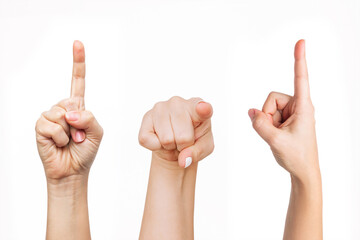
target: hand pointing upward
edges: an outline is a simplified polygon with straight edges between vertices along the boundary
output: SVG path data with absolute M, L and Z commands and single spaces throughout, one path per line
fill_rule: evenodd
M 269 144 L 277 162 L 294 176 L 300 178 L 308 176 L 314 169 L 318 170 L 318 158 L 315 129 L 314 108 L 311 101 L 307 68 L 305 56 L 305 41 L 301 40 L 296 43 L 294 55 L 295 60 L 294 75 L 294 96 L 290 96 L 282 93 L 275 92 L 271 92 L 268 96 L 263 106 L 262 111 L 255 109 L 249 109 L 249 115 L 253 123 L 253 127 L 262 138 Z
M 94 117 L 91 112 L 85 110 L 84 98 L 85 92 L 85 54 L 83 44 L 79 41 L 75 41 L 73 45 L 73 68 L 71 90 L 70 98 L 63 100 L 54 106 L 49 111 L 43 112 L 36 124 L 36 137 L 39 154 L 43 162 L 47 178 L 50 179 L 59 179 L 73 175 L 82 174 L 87 174 L 95 157 L 103 135 L 103 130 Z

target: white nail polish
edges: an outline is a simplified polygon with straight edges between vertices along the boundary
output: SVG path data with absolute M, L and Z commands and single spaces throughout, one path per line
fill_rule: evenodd
M 187 157 L 186 160 L 185 164 L 185 168 L 186 168 L 191 165 L 192 161 L 192 157 Z

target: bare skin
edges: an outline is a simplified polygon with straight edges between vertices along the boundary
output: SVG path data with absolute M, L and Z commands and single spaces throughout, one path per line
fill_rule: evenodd
M 91 239 L 89 223 L 87 199 L 87 187 L 89 171 L 97 153 L 103 134 L 103 130 L 90 111 L 85 110 L 84 100 L 85 88 L 85 56 L 83 44 L 79 41 L 75 41 L 73 47 L 73 69 L 71 91 L 71 97 L 61 101 L 55 105 L 49 111 L 43 112 L 36 124 L 36 136 L 38 151 L 44 166 L 47 181 L 48 195 L 48 211 L 46 239 L 85 239 Z
M 188 100 L 178 97 L 174 97 L 167 101 L 155 104 L 154 108 L 145 114 L 139 134 L 139 141 L 142 146 L 152 151 L 152 159 L 146 200 L 142 224 L 139 238 L 149 240 L 178 240 L 190 240 L 194 238 L 193 220 L 194 210 L 195 185 L 198 162 L 210 154 L 214 148 L 213 137 L 211 129 L 211 124 L 212 108 L 210 104 L 205 102 L 198 98 L 193 98 Z
M 262 111 L 255 109 L 250 109 L 249 114 L 254 128 L 257 132 L 269 145 L 278 164 L 290 173 L 292 186 L 290 199 L 284 233 L 284 239 L 299 240 L 305 239 L 310 240 L 319 240 L 323 238 L 322 229 L 322 188 L 317 146 L 315 127 L 314 108 L 310 96 L 310 92 L 307 68 L 305 56 L 305 40 L 299 40 L 295 47 L 295 65 L 294 96 L 290 96 L 285 94 L 274 92 L 270 93 L 263 106 Z

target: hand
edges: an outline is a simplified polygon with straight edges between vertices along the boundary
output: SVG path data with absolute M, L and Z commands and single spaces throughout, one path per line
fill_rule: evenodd
M 263 106 L 262 111 L 255 109 L 250 109 L 248 113 L 252 121 L 254 128 L 261 137 L 269 144 L 274 155 L 278 163 L 295 177 L 302 178 L 313 174 L 315 169 L 317 172 L 319 168 L 317 146 L 315 129 L 314 108 L 311 102 L 307 68 L 305 56 L 305 44 L 304 40 L 299 40 L 295 47 L 295 79 L 294 81 L 295 89 L 293 97 L 285 94 L 274 92 L 270 93 Z
M 154 152 L 155 157 L 169 161 L 178 161 L 179 167 L 186 168 L 193 162 L 198 162 L 207 156 L 213 151 L 214 147 L 213 137 L 211 127 L 212 106 L 198 98 L 194 98 L 187 100 L 180 97 L 173 97 L 165 102 L 159 102 L 149 111 L 144 115 L 139 134 L 139 143 L 144 147 Z
M 79 41 L 75 41 L 73 47 L 73 68 L 71 92 L 71 97 L 60 102 L 54 106 L 49 111 L 43 112 L 36 124 L 36 135 L 38 151 L 44 166 L 45 172 L 48 180 L 57 180 L 76 175 L 87 175 L 98 150 L 103 134 L 103 130 L 94 117 L 91 112 L 85 110 L 84 102 L 85 84 L 85 56 L 83 44 Z
M 153 151 L 149 177 L 148 187 L 143 217 L 139 239 L 194 239 L 194 234 L 193 222 L 194 210 L 195 186 L 198 162 L 207 156 L 213 151 L 214 147 L 213 137 L 211 127 L 212 106 L 198 98 L 193 98 L 186 100 L 180 97 L 172 97 L 170 100 L 158 103 L 149 111 L 144 116 L 139 134 L 139 141 L 141 145 Z

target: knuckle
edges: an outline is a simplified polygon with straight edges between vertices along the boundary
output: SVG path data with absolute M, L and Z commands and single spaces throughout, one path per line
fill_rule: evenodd
M 313 104 L 311 103 L 310 102 L 310 106 L 309 109 L 310 107 L 310 112 L 313 114 L 315 114 L 315 108 Z
M 189 99 L 188 98 L 187 102 L 196 102 L 203 101 L 203 99 L 199 97 L 193 97 Z
M 174 96 L 170 98 L 169 101 L 170 102 L 178 102 L 184 100 L 180 97 L 178 96 Z
M 46 119 L 42 114 L 38 119 L 35 125 L 35 130 L 40 133 L 42 132 L 43 127 L 46 122 Z
M 104 130 L 102 126 L 98 124 L 97 127 L 96 131 L 96 135 L 99 140 L 102 140 L 104 134 Z
M 90 111 L 85 111 L 86 119 L 87 122 L 91 122 L 95 120 L 95 118 L 94 114 Z
M 260 129 L 263 125 L 264 121 L 263 118 L 255 118 L 252 123 L 254 129 Z
M 165 102 L 162 101 L 155 103 L 153 107 L 153 109 L 158 110 L 156 109 L 161 109 L 163 107 L 164 103 Z
M 46 115 L 50 112 L 49 111 L 45 111 L 41 113 L 41 117 L 43 117 L 48 116 Z
M 212 138 L 211 141 L 207 142 L 209 143 L 207 144 L 205 149 L 199 149 L 199 152 L 204 156 L 201 158 L 204 158 L 208 156 L 213 153 L 213 152 L 215 148 L 214 142 Z
M 61 138 L 58 143 L 55 144 L 59 147 L 61 147 L 66 146 L 70 140 L 68 137 L 63 137 L 65 138 Z
M 35 130 L 36 132 L 40 132 L 40 128 L 41 122 L 40 124 L 41 118 L 41 116 L 36 122 L 35 126 Z
M 312 99 L 304 99 L 302 103 L 301 104 L 303 111 L 304 112 L 308 115 L 310 115 L 314 116 L 315 112 L 315 108 L 311 100 Z
M 62 106 L 66 105 L 66 104 L 69 100 L 71 98 L 66 98 L 64 99 L 63 99 L 53 106 L 53 107 L 57 106 L 62 108 Z
M 148 138 L 147 137 L 144 133 L 140 132 L 138 136 L 138 141 L 141 146 L 145 146 L 147 143 Z
M 65 113 L 66 112 L 57 107 L 53 112 L 55 119 L 59 119 L 57 120 L 64 118 Z
M 176 108 L 180 106 L 182 102 L 183 99 L 181 97 L 175 96 L 171 98 L 170 97 L 169 101 L 168 101 L 171 107 Z
M 203 158 L 203 149 L 195 148 L 193 148 L 193 154 L 192 152 L 193 157 L 197 160 L 195 161 L 201 161 Z
M 142 119 L 142 121 L 143 123 L 145 119 L 151 117 L 151 115 L 152 109 L 148 111 L 144 114 L 144 115 Z
M 95 118 L 94 114 L 90 111 L 87 111 L 88 117 L 90 119 L 95 119 Z
M 64 106 L 67 111 L 72 111 L 76 109 L 80 109 L 80 105 L 82 104 L 82 100 L 80 98 L 76 97 L 71 97 L 73 98 L 69 98 L 64 101 Z
M 174 143 L 174 139 L 170 136 L 162 136 L 164 137 L 160 137 L 161 144 L 164 146 L 170 146 Z
M 194 143 L 194 137 L 192 135 L 188 134 L 181 134 L 176 140 L 177 145 L 183 146 L 186 145 L 190 145 Z
M 52 127 L 52 132 L 57 135 L 60 134 L 62 134 L 60 133 L 64 130 L 63 129 L 60 125 L 56 124 Z
M 271 91 L 268 96 L 268 98 L 274 98 L 278 93 L 279 92 Z

